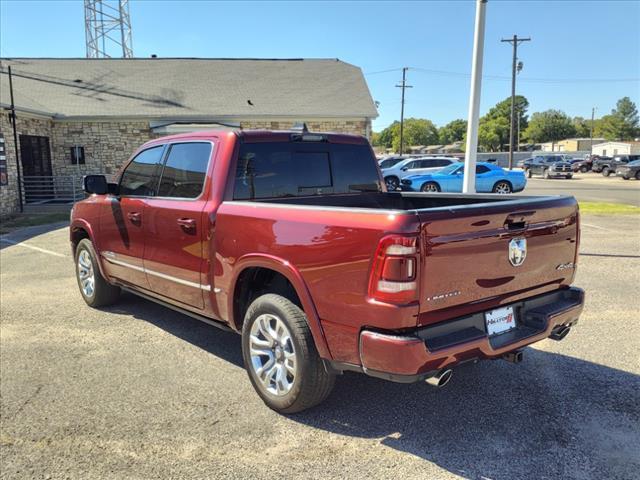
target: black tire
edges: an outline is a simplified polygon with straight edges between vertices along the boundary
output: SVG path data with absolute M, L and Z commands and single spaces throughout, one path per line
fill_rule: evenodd
M 573 176 L 571 173 L 570 175 L 566 175 L 566 179 L 572 179 L 572 175 Z
M 624 176 L 622 176 L 623 180 L 630 180 L 630 177 Z
M 547 179 L 551 178 L 550 177 L 548 169 L 544 169 L 543 174 L 543 178 Z
M 640 180 L 640 170 L 639 170 L 637 171 L 636 171 L 635 175 L 635 179 L 638 180 Z
M 82 298 L 91 307 L 95 308 L 110 305 L 114 303 L 118 300 L 121 291 L 119 287 L 109 284 L 101 274 L 97 260 L 97 256 L 90 240 L 85 238 L 78 243 L 75 253 L 75 265 L 76 277 Z M 86 270 L 80 263 L 81 256 L 83 262 L 89 261 L 91 265 L 91 271 L 93 275 L 93 290 L 90 294 L 88 289 L 83 288 L 81 277 L 81 271 Z
M 425 182 L 420 188 L 421 192 L 425 192 L 430 193 L 438 192 L 442 191 L 438 183 L 429 181 L 431 182 Z
M 532 178 L 533 174 L 531 169 L 529 168 L 526 169 L 526 174 L 527 178 Z
M 581 173 L 586 173 L 590 170 L 589 169 L 586 165 L 582 165 L 584 166 L 581 166 L 579 170 L 580 170 Z
M 612 173 L 610 168 L 608 167 L 604 167 L 602 171 L 602 175 L 606 177 L 609 177 L 611 174 Z
M 296 413 L 317 405 L 327 398 L 333 388 L 335 380 L 335 375 L 328 373 L 323 362 L 318 353 L 304 312 L 290 300 L 280 295 L 269 293 L 259 297 L 252 302 L 246 313 L 242 330 L 242 350 L 244 363 L 250 380 L 255 390 L 269 408 L 281 413 Z M 290 390 L 280 395 L 270 392 L 259 378 L 252 361 L 250 344 L 252 328 L 257 319 L 264 315 L 274 316 L 286 326 L 293 348 L 296 373 L 292 380 Z
M 499 181 L 493 186 L 492 191 L 492 193 L 509 194 L 513 193 L 513 189 L 511 184 L 507 181 Z
M 389 176 L 384 178 L 387 188 L 387 190 L 392 191 L 396 191 L 400 184 L 400 181 L 398 177 L 394 176 Z

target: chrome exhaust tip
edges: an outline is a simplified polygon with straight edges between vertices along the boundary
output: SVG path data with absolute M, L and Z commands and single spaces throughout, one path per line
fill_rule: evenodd
M 552 332 L 549 338 L 550 338 L 557 341 L 563 340 L 568 334 L 570 332 L 571 328 L 565 325 L 561 325 L 561 326 L 555 328 Z
M 451 369 L 445 369 L 440 371 L 433 376 L 428 378 L 425 380 L 428 384 L 438 388 L 444 387 L 450 380 L 452 376 L 453 372 Z

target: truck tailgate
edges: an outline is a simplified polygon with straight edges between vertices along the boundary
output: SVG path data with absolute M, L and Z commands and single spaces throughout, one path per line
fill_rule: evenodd
M 494 299 L 497 304 L 506 303 L 517 296 L 532 295 L 570 285 L 574 277 L 579 237 L 578 205 L 573 197 L 545 197 L 547 198 L 508 201 L 457 207 L 417 211 L 421 224 L 420 313 L 417 324 L 422 325 L 465 314 L 473 310 L 473 306 Z

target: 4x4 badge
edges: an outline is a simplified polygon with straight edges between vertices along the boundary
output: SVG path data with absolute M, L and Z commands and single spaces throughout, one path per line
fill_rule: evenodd
M 508 257 L 511 264 L 516 267 L 522 265 L 526 257 L 527 251 L 527 244 L 525 238 L 514 238 L 509 241 Z

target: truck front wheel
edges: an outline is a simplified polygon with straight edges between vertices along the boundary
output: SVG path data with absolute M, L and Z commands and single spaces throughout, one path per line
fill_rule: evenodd
M 75 253 L 76 273 L 77 280 L 81 295 L 87 304 L 92 307 L 98 307 L 110 305 L 116 302 L 120 294 L 120 288 L 109 284 L 101 274 L 98 266 L 96 253 L 90 240 L 85 238 L 78 243 Z
M 330 393 L 334 384 L 335 376 L 327 371 L 318 353 L 304 313 L 300 308 L 288 299 L 280 295 L 270 293 L 259 297 L 251 303 L 246 313 L 242 330 L 242 345 L 243 359 L 252 385 L 268 407 L 282 413 L 296 413 L 321 403 Z

